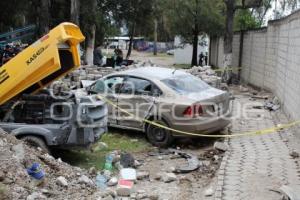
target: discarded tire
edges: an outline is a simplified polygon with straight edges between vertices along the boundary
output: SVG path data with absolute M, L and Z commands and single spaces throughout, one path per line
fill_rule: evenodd
M 171 131 L 149 124 L 149 125 L 146 130 L 147 137 L 150 143 L 151 143 L 155 146 L 162 147 L 166 147 L 170 145 L 173 142 L 174 138 Z M 168 127 L 168 126 L 165 122 L 161 121 L 152 121 L 154 122 Z

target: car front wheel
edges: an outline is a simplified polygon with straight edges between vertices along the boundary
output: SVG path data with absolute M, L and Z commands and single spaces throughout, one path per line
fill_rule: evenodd
M 149 124 L 146 130 L 147 137 L 150 143 L 158 147 L 166 147 L 170 145 L 174 140 L 174 138 L 171 131 L 151 124 Z M 161 121 L 152 121 L 154 122 L 162 125 L 168 127 L 168 126 L 165 122 Z

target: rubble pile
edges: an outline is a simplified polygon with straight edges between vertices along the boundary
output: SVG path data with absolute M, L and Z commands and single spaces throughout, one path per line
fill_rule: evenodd
M 105 76 L 118 71 L 122 71 L 146 66 L 155 66 L 154 64 L 149 61 L 150 62 L 138 62 L 132 65 L 128 66 L 123 66 L 116 68 L 109 67 L 87 66 L 83 66 L 79 69 L 69 74 L 62 80 L 65 85 L 75 89 L 76 88 L 81 88 L 82 86 L 82 81 L 94 81 L 99 79 Z M 221 83 L 221 78 L 217 76 L 216 71 L 212 70 L 210 66 L 202 66 L 204 67 L 198 66 L 194 66 L 194 67 L 190 69 L 186 69 L 185 71 L 201 79 L 206 82 L 210 85 L 214 87 L 219 88 L 222 86 Z
M 92 177 L 85 171 L 77 167 L 73 167 L 63 162 L 59 159 L 54 158 L 48 154 L 43 153 L 41 149 L 37 149 L 29 147 L 21 141 L 16 139 L 15 137 L 0 130 L 0 159 L 1 163 L 0 168 L 0 199 L 24 199 L 28 200 L 41 199 L 85 199 L 93 196 L 97 190 L 96 186 L 92 180 Z M 38 167 L 29 173 L 30 169 L 35 163 Z
M 190 69 L 187 69 L 186 72 L 190 73 L 195 76 L 198 77 L 210 85 L 214 87 L 219 88 L 221 87 L 221 78 L 217 76 L 216 72 L 210 67 L 212 66 L 202 66 L 204 67 L 199 66 L 195 66 Z

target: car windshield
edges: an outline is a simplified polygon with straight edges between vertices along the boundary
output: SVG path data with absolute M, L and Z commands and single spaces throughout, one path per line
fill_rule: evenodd
M 180 94 L 185 94 L 199 92 L 203 91 L 211 87 L 200 79 L 192 75 L 187 74 L 185 75 L 174 76 L 166 79 L 161 80 L 162 82 L 175 91 Z

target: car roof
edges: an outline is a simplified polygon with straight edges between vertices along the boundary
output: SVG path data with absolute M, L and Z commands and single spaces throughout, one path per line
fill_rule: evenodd
M 173 68 L 155 67 L 138 67 L 140 68 L 136 68 L 127 70 L 120 72 L 114 73 L 110 75 L 125 75 L 136 76 L 144 78 L 156 79 L 161 80 L 169 78 L 175 76 L 183 75 L 187 75 L 187 73 L 181 70 L 177 70 Z

